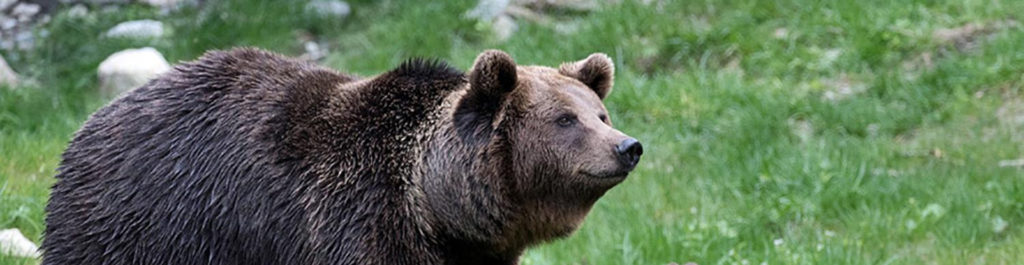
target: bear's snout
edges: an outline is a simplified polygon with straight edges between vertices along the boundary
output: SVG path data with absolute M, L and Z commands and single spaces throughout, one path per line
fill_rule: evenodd
M 616 148 L 616 152 L 618 156 L 619 162 L 628 168 L 631 169 L 636 166 L 643 152 L 643 148 L 641 143 L 637 139 L 633 138 L 627 138 L 618 144 Z

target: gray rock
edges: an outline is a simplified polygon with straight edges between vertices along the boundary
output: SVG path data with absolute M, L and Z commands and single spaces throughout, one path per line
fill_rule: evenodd
M 351 13 L 351 9 L 348 3 L 343 1 L 335 0 L 318 0 L 307 3 L 305 7 L 306 11 L 309 12 L 324 16 L 340 18 L 345 18 Z
M 12 87 L 18 85 L 18 77 L 16 73 L 11 69 L 2 56 L 0 56 L 0 86 L 8 86 Z
M 140 86 L 157 76 L 171 69 L 171 68 L 160 52 L 150 47 L 138 49 L 129 49 L 117 52 L 111 55 L 99 64 L 98 75 L 101 93 L 106 96 L 114 96 L 135 88 Z
M 150 20 L 138 20 L 134 21 L 129 21 L 120 23 L 107 31 L 106 36 L 108 37 L 121 38 L 137 38 L 141 39 L 150 38 L 157 38 L 164 35 L 164 29 L 163 25 L 160 21 Z

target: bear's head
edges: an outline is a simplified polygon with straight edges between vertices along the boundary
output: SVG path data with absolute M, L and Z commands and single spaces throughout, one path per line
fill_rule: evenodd
M 602 101 L 607 97 L 613 86 L 614 64 L 606 54 L 595 53 L 580 61 L 565 63 L 558 68 L 517 65 L 509 55 L 501 51 L 489 50 L 479 55 L 469 73 L 469 89 L 459 102 L 455 112 L 455 123 L 460 134 L 482 148 L 482 155 L 487 158 L 472 168 L 478 176 L 484 176 L 512 200 L 518 214 L 519 226 L 514 236 L 528 244 L 568 235 L 577 228 L 598 198 L 611 188 L 625 179 L 637 164 L 642 153 L 641 144 L 613 127 L 609 114 Z

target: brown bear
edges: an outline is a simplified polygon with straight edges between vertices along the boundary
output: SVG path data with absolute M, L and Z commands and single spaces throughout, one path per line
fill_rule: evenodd
M 247 48 L 210 52 L 126 94 L 96 112 L 76 134 L 63 155 L 48 206 L 42 264 L 515 264 L 526 247 L 573 233 L 597 199 L 625 178 L 638 162 L 643 147 L 635 140 L 613 128 L 602 102 L 613 86 L 613 63 L 600 53 L 559 67 L 518 66 L 508 54 L 492 50 L 479 55 L 468 75 L 436 60 L 413 59 L 384 74 L 364 79 L 256 49 Z

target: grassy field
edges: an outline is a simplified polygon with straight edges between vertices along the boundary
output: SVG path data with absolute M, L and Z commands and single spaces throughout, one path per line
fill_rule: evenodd
M 344 71 L 367 75 L 379 73 L 412 56 L 439 57 L 465 70 L 481 50 L 494 47 L 511 53 L 520 64 L 555 65 L 597 52 L 608 53 L 617 62 L 616 86 L 606 103 L 618 128 L 642 140 L 647 151 L 636 173 L 601 199 L 582 228 L 574 236 L 527 251 L 522 264 L 660 264 L 694 262 L 702 264 L 1019 264 L 1024 258 L 1024 168 L 1005 162 L 1024 158 L 1024 26 L 1017 20 L 1024 11 L 1024 1 L 997 0 L 819 1 L 773 0 L 619 1 L 592 12 L 553 10 L 549 22 L 523 22 L 509 41 L 497 41 L 486 25 L 461 16 L 475 1 L 351 1 L 354 13 L 344 20 L 309 17 L 298 3 L 221 0 L 201 11 L 186 9 L 165 15 L 141 6 L 74 19 L 60 14 L 46 27 L 51 33 L 35 51 L 2 54 L 16 70 L 36 81 L 13 90 L 0 88 L 0 228 L 16 227 L 38 242 L 41 237 L 45 203 L 60 154 L 72 134 L 103 101 L 96 93 L 95 68 L 102 59 L 118 49 L 155 46 L 172 62 L 193 59 L 205 51 L 248 44 L 296 56 L 302 51 L 298 35 L 316 35 L 331 45 L 331 53 L 323 64 Z M 101 39 L 99 34 L 120 21 L 156 17 L 171 27 L 169 37 L 146 41 Z M 36 261 L 0 259 L 0 264 L 31 264 Z

